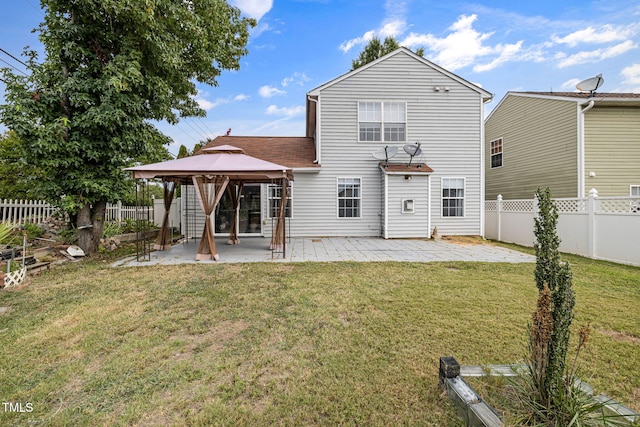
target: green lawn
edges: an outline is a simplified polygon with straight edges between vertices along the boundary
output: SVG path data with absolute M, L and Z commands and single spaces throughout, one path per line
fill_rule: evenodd
M 537 290 L 533 281 L 533 264 L 445 263 L 418 264 L 386 263 L 216 264 L 111 269 L 106 261 L 88 261 L 64 265 L 30 279 L 30 285 L 18 290 L 0 290 L 0 307 L 7 307 L 0 317 L 0 402 L 31 404 L 34 411 L 25 413 L 6 412 L 0 405 L 0 425 L 400 425 L 459 426 L 463 424 L 437 386 L 438 359 L 445 354 L 455 356 L 461 364 L 492 364 L 516 362 L 524 357 L 527 323 L 535 306 Z M 582 354 L 581 376 L 597 389 L 640 411 L 640 269 L 565 255 L 571 263 L 577 297 L 575 329 L 589 320 L 595 328 L 588 349 Z

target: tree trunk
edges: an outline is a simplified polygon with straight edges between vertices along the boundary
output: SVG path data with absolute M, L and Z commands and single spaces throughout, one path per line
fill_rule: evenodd
M 78 246 L 88 255 L 94 254 L 98 251 L 100 239 L 102 237 L 106 207 L 106 201 L 99 201 L 92 205 L 85 205 L 77 212 L 78 242 Z

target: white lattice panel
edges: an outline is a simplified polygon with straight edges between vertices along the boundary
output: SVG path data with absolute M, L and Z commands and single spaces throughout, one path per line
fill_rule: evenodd
M 485 210 L 490 211 L 496 211 L 497 209 L 497 202 L 495 201 L 485 201 Z
M 533 212 L 534 202 L 533 200 L 508 200 L 502 202 L 502 212 Z
M 5 277 L 4 282 L 4 286 L 7 288 L 20 285 L 25 279 L 27 269 L 25 267 L 10 273 Z
M 598 212 L 603 213 L 640 213 L 640 198 L 603 198 L 598 198 L 599 206 Z
M 587 199 L 555 199 L 556 208 L 559 213 L 578 213 L 587 211 Z

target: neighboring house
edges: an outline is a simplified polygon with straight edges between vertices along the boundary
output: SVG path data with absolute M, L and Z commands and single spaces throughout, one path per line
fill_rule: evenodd
M 483 193 L 483 104 L 492 98 L 490 93 L 404 48 L 400 49 L 311 90 L 307 95 L 307 128 L 305 137 L 264 137 L 220 136 L 206 146 L 230 145 L 244 149 L 246 154 L 292 168 L 294 175 L 287 212 L 289 234 L 295 236 L 380 236 L 386 238 L 430 238 L 436 226 L 439 235 L 482 235 L 484 226 Z M 241 207 L 240 233 L 271 235 L 273 213 L 279 202 L 280 188 L 276 185 L 245 185 Z M 232 216 L 224 199 L 219 207 L 216 233 L 224 233 Z M 383 152 L 385 147 L 398 148 L 398 154 L 387 162 L 374 158 L 373 154 Z M 411 158 L 402 147 L 419 143 L 422 153 Z
M 640 195 L 640 94 L 622 93 L 586 93 L 552 92 L 509 92 L 488 116 L 485 123 L 485 137 L 486 199 L 493 200 L 500 194 L 506 199 L 531 199 L 538 187 L 549 187 L 554 197 L 586 197 L 591 188 L 596 188 L 600 196 L 621 196 Z

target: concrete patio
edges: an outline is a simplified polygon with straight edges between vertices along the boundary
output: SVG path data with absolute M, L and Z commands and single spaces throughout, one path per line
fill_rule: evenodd
M 190 263 L 235 263 L 258 262 L 323 262 L 346 261 L 364 262 L 381 261 L 423 262 L 446 261 L 505 262 L 513 263 L 535 262 L 535 256 L 485 243 L 459 243 L 442 240 L 399 239 L 389 240 L 378 238 L 347 237 L 291 238 L 287 244 L 285 257 L 280 253 L 273 253 L 269 248 L 270 239 L 259 237 L 249 237 L 241 238 L 241 245 L 226 245 L 226 238 L 216 238 L 216 243 L 220 257 L 220 261 L 195 261 L 195 255 L 199 240 L 192 240 L 187 243 L 178 243 L 169 250 L 151 252 L 151 260 L 137 261 L 135 256 L 118 261 L 113 266 L 135 266 L 166 265 Z

